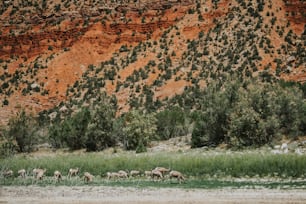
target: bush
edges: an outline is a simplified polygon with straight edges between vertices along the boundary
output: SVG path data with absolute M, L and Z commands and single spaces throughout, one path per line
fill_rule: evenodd
M 6 99 L 3 100 L 3 105 L 5 106 L 9 105 L 9 101 Z
M 6 158 L 12 156 L 16 153 L 17 146 L 11 141 L 7 141 L 5 142 L 0 145 L 0 159 L 2 158 Z
M 219 144 L 225 140 L 228 123 L 229 108 L 230 106 L 229 101 L 225 92 L 220 91 L 220 84 L 212 84 L 205 90 L 204 94 L 202 107 L 203 107 L 202 113 L 200 118 L 196 122 L 195 127 L 192 133 L 192 147 L 211 146 L 215 146 Z
M 18 112 L 16 116 L 11 118 L 9 121 L 8 126 L 7 135 L 12 141 L 16 141 L 17 147 L 17 151 L 20 152 L 30 152 L 32 151 L 34 146 L 37 142 L 37 137 L 36 133 L 38 129 L 38 126 L 36 121 L 34 117 L 22 110 L 21 112 Z
M 115 111 L 112 107 L 103 104 L 98 107 L 93 111 L 92 116 L 87 128 L 86 133 L 86 144 L 85 144 L 87 151 L 93 151 L 102 150 L 108 147 L 114 146 L 116 143 L 116 139 L 114 135 L 113 134 L 113 126 L 115 115 Z
M 136 149 L 141 152 L 151 139 L 155 137 L 156 133 L 156 120 L 155 115 L 151 114 L 146 114 L 142 113 L 139 111 L 134 110 L 129 112 L 124 116 L 123 135 L 124 138 L 122 138 L 123 143 L 124 147 L 128 150 L 134 150 Z
M 249 104 L 245 103 L 245 101 L 242 101 L 237 104 L 236 111 L 232 112 L 230 116 L 230 122 L 228 134 L 229 138 L 229 143 L 233 146 L 237 147 L 252 146 L 259 146 L 271 142 L 272 138 L 276 135 L 276 130 L 278 130 L 279 124 L 275 117 L 271 117 L 263 119 L 261 114 L 255 111 Z
M 49 140 L 53 148 L 58 148 L 67 147 L 71 150 L 76 150 L 84 148 L 88 151 L 98 151 L 116 145 L 117 141 L 117 137 L 114 134 L 115 106 L 116 107 L 115 101 L 111 99 L 102 98 L 99 96 L 97 104 L 89 107 L 85 107 L 81 109 L 77 112 L 72 114 L 71 116 L 67 115 L 65 119 L 61 121 L 59 120 L 55 122 L 49 126 Z
M 242 83 L 226 81 L 224 85 L 210 84 L 203 93 L 201 104 L 202 109 L 200 112 L 200 116 L 196 122 L 192 135 L 192 147 L 210 146 L 214 146 L 224 142 L 235 147 L 254 146 L 260 146 L 271 142 L 282 134 L 296 139 L 297 136 L 305 134 L 305 120 L 306 106 L 303 100 L 303 92 L 296 87 L 283 88 L 277 84 L 255 82 L 251 81 Z
M 65 145 L 63 141 L 64 135 L 64 122 L 63 124 L 59 123 L 55 123 L 55 124 L 50 125 L 48 129 L 49 138 L 49 142 L 50 142 L 52 147 L 57 149 L 60 148 L 65 147 Z
M 66 145 L 72 150 L 76 150 L 84 148 L 86 143 L 86 133 L 89 122 L 91 117 L 90 112 L 88 108 L 82 108 L 80 111 L 73 116 L 68 118 L 61 124 L 62 132 L 62 138 Z
M 188 133 L 187 115 L 186 114 L 181 108 L 177 107 L 172 107 L 174 108 L 167 109 L 160 112 L 156 114 L 157 124 L 157 134 L 159 137 L 159 139 L 166 140 L 173 137 L 185 135 Z
M 0 131 L 0 159 L 12 156 L 17 152 L 17 148 L 16 143 L 13 138 L 8 135 L 6 130 L 4 129 Z

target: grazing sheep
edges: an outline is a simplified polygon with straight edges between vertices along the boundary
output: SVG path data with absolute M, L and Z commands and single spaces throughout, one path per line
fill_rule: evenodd
M 118 170 L 119 177 L 122 178 L 128 178 L 128 173 L 126 171 L 120 170 L 119 172 Z
M 38 171 L 37 170 L 36 179 L 41 180 L 42 180 L 46 171 L 46 169 L 36 169 L 40 171 Z
M 62 181 L 62 176 L 60 171 L 55 171 L 54 173 L 54 177 L 58 183 L 61 179 Z
M 38 180 L 42 180 L 46 171 L 45 169 L 42 171 L 38 172 L 38 173 L 36 177 Z
M 119 173 L 113 172 L 107 172 L 107 177 L 109 180 L 113 178 L 113 179 L 118 178 L 120 177 Z
M 26 170 L 24 169 L 22 169 L 18 171 L 18 174 L 21 178 L 25 178 L 26 176 Z
M 152 171 L 145 171 L 144 174 L 146 177 L 151 177 L 152 175 Z
M 74 169 L 70 168 L 68 173 L 68 177 L 71 178 L 73 176 L 77 176 L 79 172 L 79 168 Z
M 33 174 L 33 176 L 35 179 L 39 171 L 43 170 L 41 169 L 34 168 L 32 172 Z
M 162 175 L 163 175 L 171 170 L 164 167 L 157 167 L 153 170 L 156 170 L 162 173 Z
M 154 180 L 155 176 L 158 180 L 159 178 L 162 179 L 163 178 L 163 174 L 159 171 L 154 169 L 154 170 L 151 171 L 151 176 Z
M 35 168 L 34 170 L 33 168 L 33 174 L 34 178 L 41 180 L 42 180 L 43 177 L 45 172 L 46 172 L 46 169 L 39 169 Z
M 7 170 L 3 172 L 3 175 L 6 179 L 8 177 L 12 177 L 13 175 L 13 171 L 11 170 Z
M 171 171 L 169 174 L 170 179 L 174 178 L 178 178 L 177 179 L 179 182 L 180 184 L 182 180 L 183 182 L 185 179 L 181 172 L 177 171 Z
M 130 173 L 131 178 L 132 177 L 139 176 L 140 175 L 140 171 L 135 170 L 131 170 Z
M 94 177 L 93 175 L 88 172 L 85 172 L 84 175 L 84 181 L 87 182 L 92 182 Z

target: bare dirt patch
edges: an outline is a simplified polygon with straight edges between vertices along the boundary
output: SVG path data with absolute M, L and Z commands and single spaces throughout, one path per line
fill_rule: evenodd
M 156 188 L 133 188 L 115 187 L 93 186 L 71 187 L 63 186 L 57 187 L 53 186 L 41 187 L 34 186 L 22 187 L 0 187 L 0 203 L 12 203 L 16 204 L 20 203 L 24 204 L 31 203 L 31 204 L 40 203 L 70 204 L 75 203 L 85 204 L 108 203 L 112 204 L 121 203 L 134 203 L 132 204 L 143 203 L 147 204 L 158 203 L 171 204 L 169 203 L 181 204 L 194 203 L 192 204 L 203 203 L 279 203 L 305 203 L 306 199 L 306 193 L 302 190 L 287 190 L 253 189 L 229 189 L 231 188 L 213 190 L 191 189 L 174 189 L 164 188 L 160 189 Z

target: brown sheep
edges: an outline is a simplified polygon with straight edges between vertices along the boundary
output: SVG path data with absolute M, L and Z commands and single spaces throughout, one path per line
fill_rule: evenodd
M 14 173 L 13 172 L 12 170 L 7 170 L 3 172 L 3 175 L 6 179 L 8 177 L 12 177 Z
M 84 181 L 87 182 L 92 182 L 94 177 L 93 175 L 88 172 L 85 172 L 84 175 Z
M 128 173 L 126 171 L 120 170 L 119 172 L 118 170 L 119 177 L 122 178 L 128 178 Z
M 61 179 L 62 181 L 62 176 L 60 171 L 55 171 L 54 173 L 54 177 L 58 183 Z
M 120 177 L 119 173 L 113 172 L 107 172 L 107 177 L 109 180 L 113 178 L 113 179 L 118 178 Z
M 35 168 L 34 170 L 33 168 L 33 174 L 34 178 L 41 180 L 42 180 L 44 175 L 47 170 L 45 169 L 39 169 Z
M 171 170 L 164 167 L 157 167 L 153 170 L 156 170 L 162 173 L 162 175 L 163 175 Z
M 36 179 L 41 180 L 42 180 L 46 171 L 46 169 L 35 169 L 33 170 L 34 173 L 34 170 L 35 170 Z
M 70 168 L 68 173 L 68 177 L 71 178 L 73 176 L 77 176 L 79 172 L 79 168 L 74 169 Z
M 177 179 L 179 182 L 180 184 L 182 180 L 183 182 L 185 179 L 182 173 L 178 171 L 171 171 L 169 175 L 170 179 L 174 178 L 178 178 Z
M 18 174 L 21 178 L 25 178 L 26 176 L 26 170 L 24 169 L 22 169 L 18 171 Z
M 37 175 L 39 171 L 43 170 L 41 169 L 34 168 L 32 172 L 33 172 L 34 179 L 35 178 L 36 178 Z
M 163 174 L 159 171 L 154 169 L 154 170 L 151 171 L 151 176 L 154 180 L 155 176 L 157 179 L 161 178 L 159 179 L 163 179 Z

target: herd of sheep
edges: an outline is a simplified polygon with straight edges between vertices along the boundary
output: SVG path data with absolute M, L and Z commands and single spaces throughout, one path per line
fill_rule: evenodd
M 107 172 L 106 175 L 107 179 L 111 180 L 112 179 L 125 179 L 131 177 L 135 177 L 140 176 L 142 175 L 154 179 L 161 180 L 167 177 L 169 177 L 169 179 L 176 178 L 180 184 L 185 178 L 182 173 L 178 171 L 172 170 L 162 167 L 157 167 L 152 170 L 148 171 L 144 171 L 143 174 L 140 171 L 136 170 L 132 170 L 128 172 L 123 170 L 121 170 L 117 172 Z M 47 170 L 43 169 L 36 168 L 32 170 L 33 176 L 33 177 L 38 180 L 42 180 Z M 67 178 L 69 179 L 72 177 L 78 176 L 79 174 L 79 168 L 72 169 L 71 167 L 68 172 Z M 92 174 L 88 172 L 84 172 L 83 177 L 82 177 L 85 182 L 92 182 L 94 178 Z M 54 170 L 54 176 L 53 176 L 56 181 L 59 182 L 63 179 L 63 177 L 60 171 L 56 170 L 55 172 Z M 2 173 L 2 174 L 4 178 L 13 177 L 15 173 L 11 170 L 7 170 Z M 20 178 L 26 178 L 28 172 L 24 169 L 22 169 L 17 172 Z

